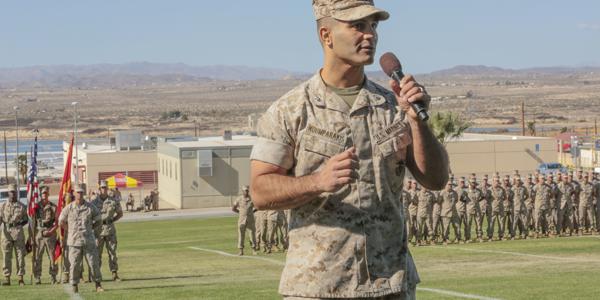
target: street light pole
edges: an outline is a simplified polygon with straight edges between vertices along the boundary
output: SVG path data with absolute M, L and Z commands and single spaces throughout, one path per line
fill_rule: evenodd
M 18 106 L 14 106 L 13 108 L 15 112 L 15 119 L 16 139 L 16 182 L 17 196 L 17 200 L 20 201 L 20 189 L 19 185 L 20 179 L 19 180 L 20 174 L 20 170 L 19 149 L 19 137 L 18 133 L 19 129 L 18 124 L 18 112 L 19 108 Z
M 74 114 L 74 134 L 75 154 L 75 183 L 76 187 L 79 184 L 78 179 L 78 174 L 79 170 L 78 165 L 78 151 L 77 132 L 78 106 L 78 102 L 72 102 L 71 105 L 75 107 Z

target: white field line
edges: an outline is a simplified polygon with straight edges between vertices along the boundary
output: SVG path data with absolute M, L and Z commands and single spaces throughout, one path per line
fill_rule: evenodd
M 69 296 L 71 300 L 83 300 L 83 299 L 80 294 L 75 294 L 72 290 L 72 286 L 68 284 L 63 284 L 63 288 L 64 290 Z
M 530 257 L 551 260 L 556 260 L 577 262 L 590 263 L 600 263 L 600 260 L 586 259 L 579 258 L 575 257 L 564 257 L 543 255 L 531 254 L 518 252 L 508 251 L 491 250 L 481 249 L 474 249 L 458 247 L 431 247 L 437 249 L 441 249 L 458 250 L 470 252 L 487 253 L 503 254 L 508 255 Z
M 452 291 L 438 289 L 417 287 L 417 290 L 447 295 L 468 299 L 489 300 L 501 300 L 501 299 L 469 294 L 460 293 Z M 269 262 L 283 267 L 284 263 L 278 260 L 255 256 L 241 256 L 217 250 L 214 250 L 196 247 L 188 247 L 189 249 L 213 253 L 229 257 L 241 258 L 259 260 Z
M 417 287 L 417 290 L 435 293 L 446 295 L 463 298 L 468 299 L 490 300 L 501 300 L 498 298 L 494 298 L 476 295 L 471 294 L 467 294 L 456 292 L 431 288 Z
M 284 266 L 284 263 L 278 260 L 257 256 L 246 256 L 248 255 L 241 256 L 221 251 L 194 247 L 188 247 L 189 249 L 207 252 L 213 253 L 225 256 L 232 257 L 247 259 L 251 259 L 265 261 L 281 266 Z

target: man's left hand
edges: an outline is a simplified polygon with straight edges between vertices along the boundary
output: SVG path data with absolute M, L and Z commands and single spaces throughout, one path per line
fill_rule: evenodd
M 421 121 L 417 115 L 411 107 L 411 103 L 418 102 L 422 102 L 426 108 L 428 108 L 431 100 L 431 98 L 426 92 L 423 86 L 417 83 L 412 75 L 405 75 L 399 84 L 394 80 L 390 80 L 390 86 L 396 97 L 398 105 L 405 111 L 412 120 L 417 121 Z

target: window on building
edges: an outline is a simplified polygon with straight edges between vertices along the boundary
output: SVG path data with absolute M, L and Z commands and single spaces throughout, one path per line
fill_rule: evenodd
M 214 149 L 213 151 L 212 149 L 213 155 L 213 157 L 225 158 L 229 158 L 229 149 Z M 203 151 L 205 150 L 201 150 L 199 151 Z
M 213 174 L 213 170 L 212 172 L 213 166 L 213 151 L 211 150 L 198 150 L 198 155 L 197 153 L 198 161 L 198 176 L 202 177 L 205 176 L 212 176 Z
M 239 148 L 237 149 L 231 149 L 231 157 L 234 158 L 249 158 L 251 153 L 251 148 Z

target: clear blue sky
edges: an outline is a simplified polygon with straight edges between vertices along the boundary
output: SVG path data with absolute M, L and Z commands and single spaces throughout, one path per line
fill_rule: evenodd
M 0 5 L 0 67 L 59 64 L 121 63 L 135 61 L 164 62 L 179 62 L 195 65 L 213 65 L 218 64 L 259 66 L 311 72 L 319 67 L 322 61 L 320 47 L 317 42 L 310 0 L 270 0 L 170 1 L 138 0 L 118 1 L 114 0 L 90 1 L 23 1 L 3 1 Z M 408 71 L 415 73 L 432 71 L 462 64 L 480 64 L 510 68 L 541 66 L 600 64 L 600 1 L 594 0 L 437 0 L 379 0 L 376 5 L 387 10 L 393 15 L 390 20 L 380 24 L 380 40 L 378 52 L 393 51 L 399 56 Z

